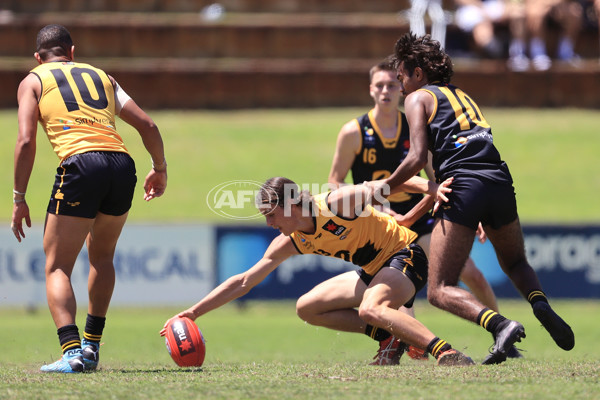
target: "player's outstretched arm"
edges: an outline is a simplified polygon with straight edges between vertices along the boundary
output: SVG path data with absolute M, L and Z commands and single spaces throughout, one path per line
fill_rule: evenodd
M 163 337 L 166 332 L 166 328 L 173 319 L 179 317 L 186 317 L 194 320 L 201 316 L 246 294 L 255 286 L 264 280 L 266 276 L 281 264 L 287 258 L 298 253 L 290 238 L 281 234 L 272 241 L 262 258 L 253 267 L 242 273 L 233 276 L 229 278 L 214 289 L 200 301 L 193 306 L 179 313 L 167 321 L 159 333 Z

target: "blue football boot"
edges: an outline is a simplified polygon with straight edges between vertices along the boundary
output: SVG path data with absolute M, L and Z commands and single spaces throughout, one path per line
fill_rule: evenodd
M 81 342 L 82 349 L 82 353 L 83 361 L 85 365 L 85 369 L 91 371 L 96 370 L 99 360 L 99 343 L 92 341 L 83 338 Z
M 81 348 L 69 350 L 64 354 L 63 354 L 62 358 L 51 364 L 41 366 L 41 372 L 73 373 L 82 373 L 85 369 Z

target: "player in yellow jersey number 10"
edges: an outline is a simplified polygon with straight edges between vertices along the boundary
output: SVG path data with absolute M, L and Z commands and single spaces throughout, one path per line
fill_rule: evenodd
M 99 347 L 115 282 L 114 257 L 116 245 L 130 209 L 137 180 L 135 165 L 115 127 L 116 115 L 136 129 L 152 159 L 152 166 L 144 181 L 144 199 L 148 201 L 163 195 L 167 184 L 167 168 L 161 134 L 152 120 L 127 94 L 113 78 L 98 68 L 74 61 L 74 46 L 68 30 L 61 25 L 48 25 L 38 32 L 35 56 L 38 65 L 23 79 L 18 89 L 18 136 L 15 148 L 12 229 L 18 242 L 25 238 L 24 221 L 27 226 L 32 226 L 25 196 L 36 153 L 37 125 L 39 121 L 60 161 L 48 206 L 44 230 L 43 245 L 46 258 L 45 272 L 47 301 L 55 325 L 62 352 L 61 359 L 40 367 L 43 372 L 77 373 L 96 369 L 99 361 Z M 71 274 L 78 255 L 85 242 L 87 246 L 89 259 L 88 293 L 89 297 L 88 312 L 82 341 L 76 323 L 76 301 L 71 282 Z

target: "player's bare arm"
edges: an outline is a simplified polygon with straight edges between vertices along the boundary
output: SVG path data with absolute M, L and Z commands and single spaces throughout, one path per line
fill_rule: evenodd
M 380 202 L 385 198 L 391 194 L 398 192 L 423 193 L 433 196 L 437 203 L 448 201 L 447 194 L 453 190 L 450 188 L 453 178 L 449 178 L 440 184 L 438 184 L 433 181 L 416 176 L 412 176 L 405 182 L 391 189 L 386 180 L 381 180 L 364 182 L 360 185 L 365 187 L 369 195 L 368 202 Z M 438 204 L 433 208 L 437 211 Z
M 131 99 L 124 104 L 119 116 L 127 123 L 136 129 L 139 133 L 142 139 L 144 146 L 151 156 L 153 167 L 145 178 L 144 185 L 144 199 L 148 201 L 156 197 L 160 197 L 165 192 L 167 184 L 167 166 L 164 151 L 163 142 L 158 128 L 152 119 Z
M 428 159 L 427 164 L 424 169 L 424 171 L 428 179 L 434 181 L 436 180 L 435 176 L 435 172 L 433 168 L 432 161 L 433 156 L 431 152 L 432 151 L 428 151 Z
M 355 120 L 352 120 L 345 124 L 339 132 L 336 144 L 336 148 L 331 168 L 328 179 L 329 184 L 334 188 L 345 184 L 345 179 L 354 161 L 356 156 L 360 150 L 361 142 L 359 128 Z
M 293 255 L 299 254 L 290 237 L 281 234 L 274 239 L 269 246 L 261 259 L 253 266 L 245 272 L 232 276 L 215 288 L 206 296 L 195 305 L 171 318 L 165 324 L 163 328 L 159 333 L 164 336 L 166 328 L 172 319 L 178 317 L 187 317 L 193 320 L 246 294 L 254 287 L 261 282 L 284 261 Z
M 403 183 L 395 187 L 390 187 L 390 195 L 398 192 L 421 193 L 433 195 L 437 192 L 438 185 L 434 182 L 430 180 L 421 177 L 416 175 L 411 177 Z
M 151 118 L 132 100 L 129 100 L 123 107 L 120 114 L 121 119 L 122 119 L 138 131 L 145 147 L 152 157 L 152 161 L 156 164 L 162 164 L 164 161 L 164 149 L 162 140 L 157 126 Z
M 20 83 L 17 94 L 18 107 L 18 135 L 14 155 L 13 211 L 11 222 L 11 227 L 14 235 L 19 242 L 25 237 L 23 226 L 23 218 L 28 227 L 31 227 L 31 222 L 29 208 L 25 199 L 25 195 L 34 163 L 36 152 L 36 139 L 38 118 L 39 114 L 38 103 L 39 94 L 41 90 L 41 86 L 40 82 L 34 74 L 30 74 Z
M 396 213 L 393 215 L 395 219 L 398 224 L 409 228 L 420 218 L 424 215 L 430 210 L 431 210 L 435 202 L 435 197 L 430 195 L 425 195 L 422 200 L 418 203 L 404 215 Z
M 432 111 L 427 111 L 433 109 L 433 97 L 426 92 L 422 91 L 415 91 L 407 96 L 405 100 L 405 112 L 410 130 L 410 148 L 406 158 L 385 182 L 393 189 L 415 175 L 427 165 L 428 157 L 428 149 L 427 124 Z

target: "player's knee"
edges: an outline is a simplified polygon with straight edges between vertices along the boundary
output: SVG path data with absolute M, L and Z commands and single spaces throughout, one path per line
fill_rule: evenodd
M 381 321 L 381 307 L 377 305 L 370 302 L 364 302 L 359 306 L 358 313 L 360 318 L 366 323 L 375 326 L 380 326 L 379 322 Z
M 531 268 L 531 267 L 526 258 L 524 256 L 517 259 L 513 262 L 509 264 L 503 265 L 502 268 L 506 274 L 510 276 L 510 275 L 516 271 L 522 271 L 522 270 Z
M 461 274 L 461 280 L 467 287 L 471 289 L 476 288 L 480 288 L 486 285 L 487 283 L 484 276 L 478 270 L 477 273 L 465 273 Z
M 430 285 L 432 284 L 428 285 L 427 294 L 427 298 L 430 304 L 435 305 L 433 306 L 439 307 L 441 303 L 440 301 L 441 295 L 441 288 L 440 286 Z
M 297 301 L 296 306 L 296 312 L 299 318 L 303 319 L 302 320 L 312 324 L 314 322 L 315 314 L 313 306 L 312 308 L 312 303 L 306 295 L 302 295 Z

